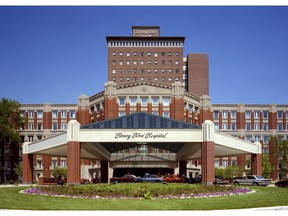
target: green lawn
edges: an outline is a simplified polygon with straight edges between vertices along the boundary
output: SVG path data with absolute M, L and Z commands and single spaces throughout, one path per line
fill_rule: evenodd
M 116 199 L 112 200 L 104 199 L 81 199 L 61 198 L 45 196 L 35 195 L 20 194 L 19 191 L 25 189 L 25 187 L 8 187 L 6 188 L 0 188 L 0 209 L 12 209 L 35 210 L 220 210 L 229 209 L 252 208 L 261 207 L 284 206 L 288 206 L 288 188 L 266 187 L 252 187 L 257 193 L 209 198 L 174 199 L 132 200 L 124 200 Z

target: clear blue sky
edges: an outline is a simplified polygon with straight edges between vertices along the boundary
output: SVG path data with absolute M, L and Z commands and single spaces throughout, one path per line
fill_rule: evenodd
M 213 104 L 233 103 L 260 104 L 288 104 L 287 84 L 288 76 L 288 6 L 282 6 L 154 6 L 53 6 L 33 7 L 27 6 L 20 6 L 14 7 L 0 6 L 0 98 L 4 97 L 24 103 L 77 103 L 77 98 L 82 94 L 92 95 L 103 90 L 104 84 L 107 80 L 107 51 L 106 36 L 130 36 L 132 25 L 153 25 L 160 26 L 160 32 L 162 36 L 185 36 L 185 41 L 184 57 L 189 53 L 207 53 L 209 58 L 210 80 L 210 96 Z

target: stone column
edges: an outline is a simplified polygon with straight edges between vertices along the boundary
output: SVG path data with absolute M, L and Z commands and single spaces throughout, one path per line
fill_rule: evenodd
M 208 120 L 206 120 L 202 125 L 203 137 L 203 141 L 201 145 L 201 157 L 202 165 L 201 163 L 202 177 L 202 184 L 210 185 L 211 183 L 212 185 L 215 180 L 215 157 L 214 136 L 214 125 L 212 121 Z
M 251 174 L 255 175 L 259 175 L 262 176 L 262 155 L 260 154 L 251 154 Z
M 179 162 L 179 174 L 180 176 L 185 175 L 186 177 L 187 173 L 187 161 L 186 160 L 182 160 L 180 161 Z
M 109 181 L 108 176 L 109 172 L 108 167 L 109 169 L 108 162 L 107 160 L 101 160 L 101 183 L 108 183 L 108 179 Z
M 33 154 L 25 154 L 23 151 L 22 168 L 22 183 L 25 185 L 31 185 L 33 182 Z M 25 142 L 23 145 L 23 149 L 25 148 L 25 146 L 24 148 Z
M 80 124 L 76 120 L 72 120 L 68 123 L 67 136 L 67 184 L 76 185 L 81 184 L 81 143 L 77 140 L 79 140 Z

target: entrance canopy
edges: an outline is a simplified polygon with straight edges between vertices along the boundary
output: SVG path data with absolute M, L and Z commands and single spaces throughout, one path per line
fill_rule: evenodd
M 115 162 L 119 161 L 129 163 L 129 161 L 148 161 L 152 162 L 167 161 L 173 161 L 197 159 L 201 159 L 201 143 L 204 141 L 210 141 L 214 142 L 215 148 L 215 158 L 220 157 L 241 155 L 254 154 L 261 154 L 261 143 L 253 143 L 240 139 L 215 131 L 213 122 L 208 120 L 203 123 L 202 127 L 195 125 L 166 118 L 142 112 L 81 126 L 76 120 L 71 120 L 68 124 L 68 128 L 66 132 L 31 143 L 23 143 L 23 154 L 34 154 L 67 157 L 67 142 L 74 141 L 81 143 L 81 159 L 90 159 L 107 160 L 111 162 Z

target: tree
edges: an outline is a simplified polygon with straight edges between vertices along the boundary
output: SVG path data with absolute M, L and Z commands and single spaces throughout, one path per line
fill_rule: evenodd
M 288 140 L 282 140 L 282 141 L 278 143 L 278 157 L 279 169 L 280 179 L 283 178 L 287 177 L 288 171 Z
M 269 160 L 269 155 L 268 155 L 264 153 L 262 155 L 262 175 L 265 177 L 269 177 L 269 179 L 272 172 L 272 168 Z
M 62 178 L 67 178 L 67 169 L 65 168 L 59 167 L 57 167 L 52 170 L 52 174 L 55 179 L 58 179 L 59 175 L 60 176 L 61 174 Z
M 0 102 L 0 148 L 3 150 L 0 153 L 2 157 L 2 161 L 1 161 L 4 165 L 4 170 L 2 171 L 3 175 L 2 179 L 6 180 L 15 180 L 16 175 L 13 169 L 15 168 L 15 163 L 18 164 L 19 162 L 19 150 L 21 146 L 21 139 L 18 132 L 19 128 L 24 126 L 24 121 L 20 114 L 20 105 L 17 101 L 4 98 L 2 98 Z

